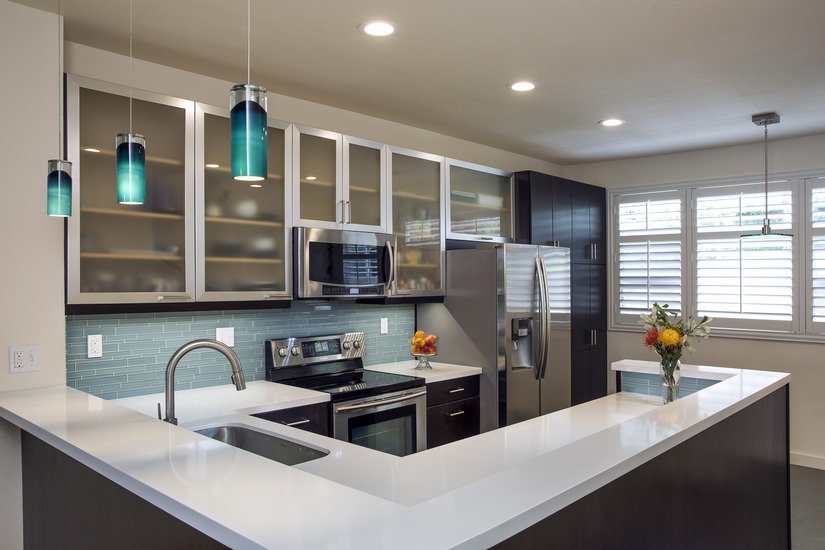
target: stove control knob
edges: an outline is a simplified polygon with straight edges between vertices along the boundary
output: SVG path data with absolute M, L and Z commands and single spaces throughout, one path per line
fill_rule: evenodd
M 278 355 L 281 357 L 286 357 L 287 353 L 287 349 L 283 347 L 279 347 L 278 350 Z
M 350 342 L 346 341 L 344 342 L 343 342 L 342 346 L 344 350 L 348 350 L 352 347 L 351 346 Z
M 297 346 L 293 346 L 291 349 L 291 354 L 294 356 L 298 356 L 300 352 L 299 348 Z
M 353 343 L 354 348 L 357 349 L 361 348 L 361 341 L 359 340 L 355 340 Z

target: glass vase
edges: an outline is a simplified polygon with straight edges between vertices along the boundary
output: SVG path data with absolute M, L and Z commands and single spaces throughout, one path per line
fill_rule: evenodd
M 664 404 L 670 403 L 678 399 L 679 389 L 679 384 L 681 373 L 681 364 L 680 359 L 666 359 L 662 358 L 660 365 L 660 370 L 662 381 L 662 396 Z

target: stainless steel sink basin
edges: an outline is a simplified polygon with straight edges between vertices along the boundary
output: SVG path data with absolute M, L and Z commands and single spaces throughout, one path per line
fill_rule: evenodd
M 324 457 L 329 454 L 329 451 L 315 448 L 271 434 L 265 433 L 246 427 L 234 426 L 220 426 L 195 430 L 198 433 L 227 444 L 286 465 L 293 465 Z

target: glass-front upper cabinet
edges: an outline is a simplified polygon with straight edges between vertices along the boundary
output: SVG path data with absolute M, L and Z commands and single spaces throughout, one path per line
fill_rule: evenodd
M 286 232 L 291 224 L 291 216 L 285 207 L 291 196 L 288 186 L 291 160 L 287 146 L 291 129 L 288 124 L 269 119 L 267 134 L 267 179 L 256 182 L 234 180 L 231 175 L 229 110 L 198 104 L 196 108 L 196 206 L 197 262 L 196 279 L 197 299 L 201 301 L 225 301 L 291 299 L 291 278 L 287 277 L 290 261 L 291 240 Z
M 447 215 L 449 222 L 447 238 L 452 239 L 503 242 L 511 241 L 513 236 L 511 187 L 512 189 L 512 173 L 506 171 L 450 159 L 447 162 L 447 188 L 448 192 Z
M 303 226 L 370 231 L 384 231 L 387 223 L 383 195 L 385 187 L 386 145 L 326 131 L 295 125 L 293 134 L 294 195 L 295 225 Z
M 398 295 L 443 295 L 443 260 L 444 240 L 442 199 L 444 158 L 437 156 L 399 148 L 390 147 L 390 158 L 391 221 L 393 233 L 397 236 L 396 265 L 396 285 L 395 290 Z
M 144 92 L 80 77 L 70 76 L 67 89 L 67 145 L 74 172 L 73 215 L 68 221 L 67 300 L 68 304 L 84 304 L 188 301 L 194 299 L 194 247 L 193 224 L 194 155 L 193 138 L 194 104 L 189 101 Z M 128 132 L 144 135 L 146 140 L 145 173 L 146 188 L 145 203 L 138 205 L 118 204 L 116 193 L 115 135 Z

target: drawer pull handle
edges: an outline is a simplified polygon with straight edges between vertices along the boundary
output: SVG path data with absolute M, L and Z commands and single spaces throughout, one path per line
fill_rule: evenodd
M 465 414 L 465 412 L 464 410 L 460 410 L 452 413 L 449 413 L 448 416 L 453 417 Z
M 304 419 L 300 420 L 296 420 L 298 421 L 283 423 L 287 426 L 291 426 L 289 427 L 296 426 L 306 424 L 310 422 L 310 420 L 308 419 Z
M 464 391 L 464 388 L 462 387 L 458 387 L 448 391 L 450 392 L 447 393 L 453 394 L 451 393 L 456 393 Z

